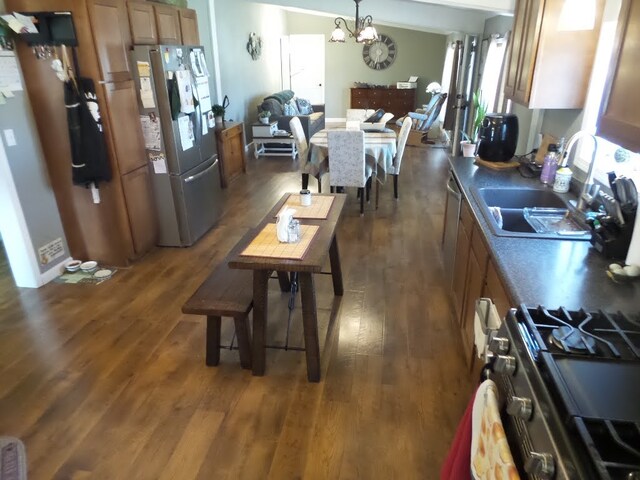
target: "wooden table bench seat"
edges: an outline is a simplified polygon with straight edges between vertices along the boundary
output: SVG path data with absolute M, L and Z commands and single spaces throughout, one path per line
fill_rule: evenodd
M 251 352 L 251 335 L 249 327 L 248 315 L 253 306 L 252 273 L 245 270 L 229 269 L 226 258 L 216 268 L 182 307 L 182 312 L 186 314 L 206 315 L 207 319 L 206 334 L 206 365 L 215 366 L 219 364 L 220 352 L 221 317 L 230 317 L 234 319 L 241 366 L 246 369 L 252 369 Z

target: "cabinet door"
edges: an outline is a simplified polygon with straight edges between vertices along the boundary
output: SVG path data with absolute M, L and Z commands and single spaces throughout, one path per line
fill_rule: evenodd
M 128 50 L 131 43 L 128 20 L 124 0 L 88 0 L 87 4 L 90 16 L 90 21 L 94 36 L 95 46 L 99 60 L 103 80 L 107 82 L 116 82 L 130 80 L 131 76 L 128 55 Z
M 608 94 L 604 101 L 597 129 L 597 134 L 623 147 L 636 152 L 640 150 L 640 97 L 637 92 L 640 81 L 640 48 L 640 2 L 630 0 L 624 7 L 624 16 L 621 25 L 621 32 L 617 57 L 612 64 L 608 81 Z
M 185 45 L 200 45 L 196 10 L 183 8 L 179 10 L 180 29 L 182 38 L 182 43 Z
M 143 2 L 129 1 L 127 5 L 132 40 L 133 44 L 140 45 L 153 45 L 158 44 L 158 39 L 154 12 L 152 3 Z
M 127 210 L 128 218 L 136 256 L 140 256 L 147 251 L 156 243 L 157 237 L 157 225 L 152 194 L 149 167 L 145 165 L 121 177 Z
M 504 94 L 509 98 L 514 97 L 517 78 L 519 61 L 521 53 L 525 19 L 527 15 L 527 10 L 530 5 L 529 0 L 518 0 L 515 13 L 513 28 L 509 38 L 510 46 L 509 62 L 506 77 Z
M 169 44 L 173 45 L 182 44 L 182 39 L 180 31 L 180 24 L 178 10 L 175 8 L 169 6 L 159 5 L 154 5 L 159 44 Z
M 134 81 L 104 84 L 106 93 L 109 127 L 112 134 L 117 163 L 121 174 L 125 174 L 146 164 L 146 156 L 139 115 Z
M 504 318 L 504 317 L 509 309 L 514 306 L 511 302 L 505 288 L 502 283 L 496 269 L 494 263 L 490 260 L 487 266 L 487 270 L 485 290 L 483 295 L 493 300 L 500 318 Z
M 526 104 L 529 99 L 536 58 L 543 11 L 541 0 L 527 0 L 526 6 L 525 16 L 523 20 L 523 29 L 517 71 L 517 76 L 515 84 L 514 98 L 521 103 Z

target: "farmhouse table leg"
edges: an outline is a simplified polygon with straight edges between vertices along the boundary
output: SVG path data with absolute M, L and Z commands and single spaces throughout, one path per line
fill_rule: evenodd
M 307 372 L 308 381 L 313 382 L 319 382 L 320 378 L 320 355 L 318 333 L 316 302 L 315 288 L 314 283 L 313 274 L 309 272 L 300 272 L 299 277 L 301 290 L 304 337 L 306 354 Z
M 329 251 L 331 270 L 333 284 L 334 294 L 338 296 L 342 296 L 344 292 L 342 274 L 337 241 L 337 235 L 334 235 Z
M 271 272 L 267 270 L 254 270 L 253 277 L 253 340 L 252 363 L 252 369 L 253 375 L 260 376 L 264 375 L 265 370 L 266 356 L 265 348 L 268 308 L 268 280 Z

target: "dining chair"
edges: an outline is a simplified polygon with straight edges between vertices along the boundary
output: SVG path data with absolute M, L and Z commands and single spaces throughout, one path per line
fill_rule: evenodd
M 331 130 L 327 132 L 329 161 L 330 183 L 331 187 L 357 187 L 360 200 L 360 214 L 364 215 L 365 186 L 367 189 L 367 198 L 376 161 L 370 157 L 365 157 L 365 149 L 364 132 L 359 130 Z
M 321 179 L 326 171 L 326 167 L 314 165 L 309 161 L 309 148 L 300 119 L 297 117 L 293 117 L 289 123 L 292 134 L 296 143 L 297 152 L 302 178 L 302 189 L 308 189 L 309 175 L 313 175 L 317 179 L 318 185 L 318 193 L 321 193 Z
M 412 120 L 410 117 L 406 117 L 403 122 L 398 136 L 396 154 L 393 160 L 393 165 L 386 171 L 393 176 L 394 188 L 394 198 L 398 200 L 398 178 L 406 145 L 412 126 Z M 379 191 L 380 181 L 376 182 L 376 208 L 378 207 Z

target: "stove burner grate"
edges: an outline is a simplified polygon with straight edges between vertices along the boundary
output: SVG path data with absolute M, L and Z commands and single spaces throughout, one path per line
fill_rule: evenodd
M 596 340 L 590 336 L 584 335 L 579 330 L 569 326 L 564 326 L 553 329 L 549 337 L 549 341 L 559 348 L 569 353 L 572 352 L 586 352 L 595 353 Z

